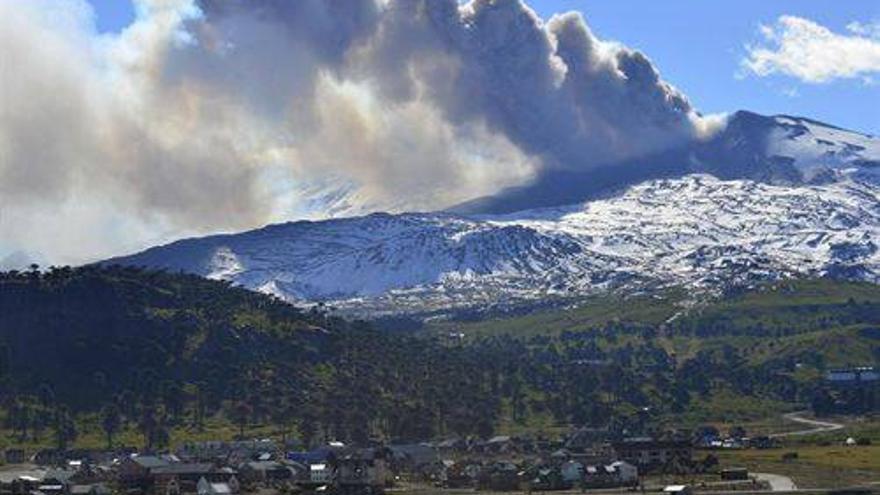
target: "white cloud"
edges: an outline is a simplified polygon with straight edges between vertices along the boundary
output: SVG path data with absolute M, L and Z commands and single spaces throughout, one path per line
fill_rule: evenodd
M 787 75 L 808 83 L 825 83 L 835 79 L 854 78 L 869 80 L 871 75 L 880 71 L 880 25 L 873 23 L 866 24 L 854 22 L 847 26 L 848 34 L 838 34 L 811 20 L 794 16 L 782 16 L 772 25 L 762 25 L 759 30 L 763 40 L 757 44 L 747 46 L 747 55 L 740 63 L 744 71 L 760 77 L 776 74 Z

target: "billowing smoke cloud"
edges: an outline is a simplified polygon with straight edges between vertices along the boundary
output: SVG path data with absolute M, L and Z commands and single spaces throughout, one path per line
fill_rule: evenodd
M 0 0 L 0 93 L 0 257 L 14 251 L 40 253 L 59 263 L 93 259 L 181 235 L 246 228 L 297 217 L 350 214 L 373 210 L 436 209 L 522 183 L 549 168 L 587 169 L 663 149 L 700 136 L 707 127 L 682 94 L 663 81 L 643 54 L 595 38 L 578 13 L 555 16 L 545 23 L 519 0 L 475 0 L 463 5 L 450 0 L 136 0 L 137 21 L 118 35 L 97 35 L 92 12 L 85 0 Z

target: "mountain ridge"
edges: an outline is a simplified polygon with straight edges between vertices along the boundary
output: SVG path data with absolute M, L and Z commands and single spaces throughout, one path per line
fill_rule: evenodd
M 526 210 L 461 213 L 454 209 L 430 213 L 376 213 L 360 217 L 277 224 L 239 234 L 228 234 L 181 241 L 105 262 L 184 271 L 231 282 L 294 302 L 327 303 L 359 314 L 380 315 L 432 313 L 485 307 L 525 305 L 573 299 L 603 291 L 646 290 L 679 285 L 708 294 L 732 286 L 801 275 L 880 281 L 880 257 L 875 239 L 880 235 L 880 182 L 875 174 L 880 167 L 880 140 L 803 119 L 739 113 L 710 147 L 691 151 L 704 161 L 689 164 L 682 174 L 661 166 L 662 177 L 621 184 L 589 201 L 555 205 L 538 196 Z M 694 173 L 690 169 L 710 166 L 713 170 Z M 572 192 L 589 190 L 573 183 Z
M 779 143 L 798 138 L 808 124 L 875 141 L 872 155 L 864 163 L 870 166 L 880 167 L 880 149 L 874 136 L 860 133 L 810 119 L 783 114 L 768 116 L 742 110 L 731 115 L 723 128 L 707 139 L 694 141 L 686 145 L 624 162 L 611 164 L 583 172 L 564 170 L 547 171 L 530 184 L 510 188 L 490 197 L 479 198 L 451 207 L 450 211 L 465 214 L 494 213 L 509 213 L 527 208 L 522 206 L 524 202 L 534 202 L 535 198 L 562 197 L 547 202 L 542 206 L 554 206 L 596 199 L 644 180 L 675 177 L 695 173 L 708 173 L 726 179 L 749 179 L 774 183 L 796 183 L 804 181 L 803 172 L 794 167 L 795 158 L 779 154 L 769 145 L 773 142 Z M 829 167 L 823 153 L 817 153 L 806 160 L 819 161 L 827 173 L 833 173 L 837 167 Z M 794 135 L 772 136 L 787 130 Z

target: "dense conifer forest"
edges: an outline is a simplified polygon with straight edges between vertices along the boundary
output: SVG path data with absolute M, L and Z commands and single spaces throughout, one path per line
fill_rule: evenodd
M 874 364 L 880 357 L 880 291 L 872 285 L 806 281 L 786 286 L 785 307 L 773 304 L 780 288 L 737 295 L 673 319 L 628 321 L 625 303 L 618 306 L 615 318 L 592 319 L 585 315 L 609 312 L 607 307 L 559 312 L 476 323 L 450 323 L 406 332 L 381 330 L 367 323 L 334 317 L 324 307 L 298 308 L 271 297 L 194 276 L 120 267 L 84 267 L 0 273 L 0 390 L 5 426 L 16 441 L 67 447 L 76 443 L 84 416 L 96 418 L 110 445 L 119 431 L 136 429 L 148 449 L 175 443 L 175 431 L 198 431 L 209 421 L 223 421 L 235 435 L 246 435 L 251 428 L 269 426 L 278 436 L 297 438 L 309 445 L 332 438 L 357 443 L 472 436 L 583 425 L 609 429 L 621 435 L 657 433 L 671 415 L 695 422 L 745 419 L 750 415 L 795 408 L 823 399 L 817 378 L 829 365 Z

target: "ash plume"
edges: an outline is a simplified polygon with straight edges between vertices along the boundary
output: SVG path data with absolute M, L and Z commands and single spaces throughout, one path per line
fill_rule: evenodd
M 14 251 L 39 252 L 59 263 L 86 261 L 184 235 L 255 227 L 273 221 L 384 210 L 427 210 L 440 208 L 526 182 L 549 169 L 588 170 L 681 144 L 711 132 L 711 121 L 698 116 L 685 96 L 663 80 L 646 55 L 594 36 L 578 12 L 542 19 L 520 0 L 477 0 L 461 5 L 455 0 L 136 0 L 137 19 L 119 34 L 98 34 L 91 8 L 84 0 L 0 0 L 0 98 L 0 256 Z

